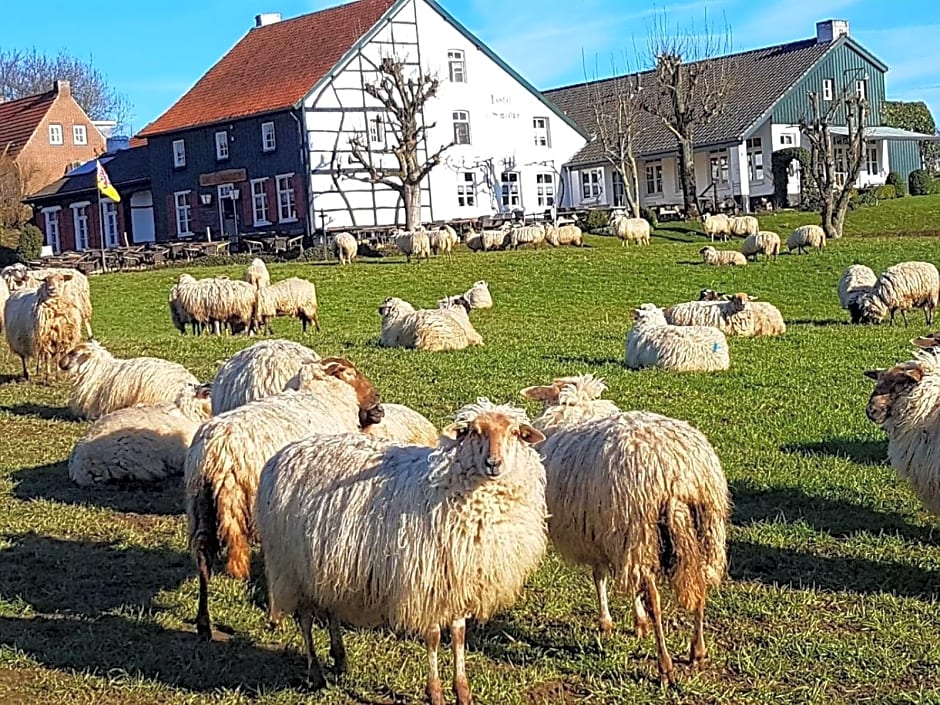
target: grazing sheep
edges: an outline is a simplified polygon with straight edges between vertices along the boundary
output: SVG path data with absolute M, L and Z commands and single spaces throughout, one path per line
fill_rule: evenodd
M 80 486 L 90 487 L 119 482 L 154 482 L 182 475 L 185 458 L 193 437 L 200 425 L 211 416 L 208 386 L 191 387 L 181 391 L 175 403 L 142 404 L 117 410 L 103 416 L 86 432 L 73 449 L 68 462 L 68 473 L 71 480 Z
M 704 213 L 701 218 L 703 225 L 703 233 L 708 236 L 713 243 L 717 235 L 723 241 L 729 239 L 731 225 L 729 217 L 724 214 L 712 214 Z
M 11 351 L 21 358 L 24 379 L 29 380 L 28 359 L 35 358 L 37 362 L 37 371 L 42 366 L 46 382 L 63 356 L 81 341 L 82 313 L 74 298 L 65 293 L 65 284 L 72 275 L 53 270 L 37 289 L 23 289 L 12 292 L 4 305 L 4 334 Z
M 185 274 L 181 274 L 178 278 L 171 290 L 168 300 L 168 304 L 173 325 L 179 330 L 181 334 L 186 334 L 186 325 L 191 326 L 192 334 L 195 335 L 200 332 L 200 325 L 197 321 L 195 316 L 186 309 L 180 299 L 180 291 L 181 287 L 189 286 L 196 281 L 191 275 Z
M 316 432 L 329 433 L 354 432 L 381 420 L 383 412 L 379 395 L 369 380 L 348 361 L 340 358 L 327 358 L 303 366 L 284 392 L 243 405 L 209 420 L 195 434 L 184 464 L 184 486 L 190 548 L 199 574 L 200 587 L 197 626 L 200 636 L 211 639 L 211 626 L 207 601 L 208 586 L 213 566 L 223 550 L 227 550 L 227 570 L 234 578 L 245 579 L 249 573 L 249 541 L 254 535 L 253 505 L 261 470 L 265 462 L 287 444 Z
M 465 669 L 464 650 L 466 618 L 484 621 L 516 600 L 527 577 L 536 570 L 546 550 L 544 469 L 537 453 L 529 446 L 544 439 L 520 410 L 481 400 L 460 410 L 435 449 L 393 446 L 360 436 L 312 436 L 282 449 L 263 469 L 255 511 L 264 555 L 271 617 L 296 613 L 307 650 L 309 681 L 316 687 L 326 685 L 311 635 L 313 614 L 324 614 L 329 621 L 332 657 L 339 673 L 348 668 L 339 623 L 370 627 L 385 625 L 398 632 L 415 633 L 424 638 L 428 655 L 427 695 L 432 705 L 444 705 L 437 663 L 441 629 L 449 626 L 455 658 L 453 685 L 458 705 L 470 705 L 471 693 Z
M 454 247 L 459 241 L 456 231 L 450 226 L 446 224 L 437 229 L 430 231 L 429 236 L 430 246 L 431 252 L 435 255 L 451 255 Z
M 314 284 L 304 279 L 293 277 L 275 283 L 258 292 L 257 303 L 257 315 L 259 326 L 266 328 L 270 332 L 270 319 L 276 317 L 294 317 L 302 322 L 302 332 L 306 333 L 309 323 L 313 323 L 316 331 L 320 332 L 317 295 Z
M 705 246 L 699 251 L 705 264 L 715 266 L 727 265 L 734 266 L 744 266 L 748 263 L 746 257 L 740 252 L 728 250 L 718 250 L 710 246 Z
M 556 430 L 620 413 L 620 409 L 611 401 L 598 398 L 607 388 L 603 380 L 591 374 L 579 376 L 555 378 L 551 385 L 524 388 L 520 393 L 523 397 L 542 402 L 543 406 L 541 415 L 533 420 L 533 426 L 542 432 L 546 437 L 550 437 Z
M 574 401 L 562 420 L 555 413 L 556 406 L 548 406 L 547 440 L 539 449 L 545 462 L 549 536 L 563 558 L 571 563 L 591 567 L 599 606 L 599 629 L 606 633 L 614 629 L 607 598 L 607 579 L 611 576 L 633 601 L 636 633 L 641 638 L 649 633 L 651 614 L 659 655 L 660 680 L 671 683 L 673 665 L 664 638 L 657 581 L 668 581 L 681 605 L 696 615 L 689 662 L 698 665 L 706 656 L 703 628 L 707 589 L 720 583 L 726 571 L 726 525 L 730 514 L 728 485 L 719 460 L 706 436 L 685 422 L 642 411 L 596 414 L 591 393 L 578 390 L 582 383 L 594 388 L 597 381 L 591 378 L 571 378 L 565 389 L 571 397 L 583 397 L 583 402 Z M 579 402 L 587 405 L 579 414 Z M 522 392 L 532 397 L 531 388 Z
M 545 241 L 553 247 L 565 246 L 569 245 L 583 247 L 583 234 L 581 230 L 577 225 L 569 224 L 570 225 L 547 226 L 546 230 Z
M 178 329 L 184 328 L 186 322 L 194 323 L 194 333 L 197 328 L 201 330 L 211 329 L 213 333 L 220 334 L 226 325 L 234 330 L 252 330 L 255 325 L 257 305 L 261 292 L 266 292 L 270 287 L 258 290 L 246 281 L 233 281 L 226 278 L 210 278 L 199 280 L 184 274 L 179 277 L 170 294 L 170 309 L 173 320 Z
M 509 244 L 514 250 L 524 245 L 532 245 L 536 248 L 545 242 L 546 230 L 543 225 L 523 225 L 513 227 L 510 231 Z
M 940 294 L 940 275 L 935 265 L 925 262 L 902 262 L 890 267 L 878 277 L 870 293 L 860 298 L 861 315 L 870 320 L 881 321 L 890 316 L 889 323 L 893 325 L 896 312 L 900 311 L 905 325 L 907 325 L 906 311 L 915 308 L 923 308 L 927 326 L 931 324 L 933 310 L 937 307 Z
M 825 232 L 822 227 L 815 225 L 806 225 L 794 229 L 788 238 L 787 243 L 788 252 L 792 253 L 795 248 L 802 255 L 807 248 L 815 248 L 820 254 L 826 244 L 826 237 Z
M 756 261 L 761 253 L 768 258 L 772 258 L 775 262 L 780 251 L 781 243 L 779 235 L 771 231 L 759 231 L 758 233 L 748 235 L 742 244 L 741 253 L 748 259 L 752 258 Z
M 5 282 L 10 293 L 23 289 L 33 290 L 38 288 L 50 273 L 59 273 L 65 277 L 61 295 L 73 302 L 78 307 L 88 338 L 92 337 L 91 321 L 93 312 L 88 279 L 82 272 L 71 268 L 41 268 L 29 270 L 23 263 L 16 263 L 0 270 L 0 276 Z
M 333 238 L 332 245 L 332 249 L 334 256 L 336 256 L 340 265 L 350 264 L 357 255 L 358 251 L 358 243 L 356 239 L 352 234 L 346 233 L 339 233 Z
M 728 369 L 730 364 L 728 344 L 723 333 L 718 328 L 703 326 L 674 326 L 667 323 L 662 310 L 652 304 L 645 304 L 635 311 L 636 321 L 626 338 L 625 361 L 628 368 L 658 367 L 675 371 L 702 372 Z
M 213 414 L 217 415 L 256 400 L 271 396 L 284 390 L 287 382 L 293 378 L 304 364 L 320 361 L 320 357 L 316 352 L 298 343 L 287 340 L 276 339 L 261 341 L 242 350 L 226 360 L 219 369 L 212 383 L 211 395 Z
M 855 264 L 850 266 L 845 270 L 838 283 L 838 292 L 840 304 L 842 308 L 849 311 L 851 323 L 855 324 L 860 323 L 877 322 L 878 318 L 873 321 L 866 316 L 862 304 L 866 296 L 870 295 L 877 280 L 876 274 L 866 265 Z
M 402 254 L 406 255 L 406 259 L 409 263 L 412 257 L 429 259 L 431 254 L 430 238 L 427 232 L 423 230 L 410 231 L 402 231 L 395 239 L 395 243 L 397 248 Z
M 264 261 L 259 258 L 254 258 L 246 269 L 243 276 L 243 280 L 258 289 L 264 288 L 270 284 L 270 276 Z
M 397 298 L 387 298 L 377 310 L 382 317 L 382 331 L 379 343 L 381 347 L 399 347 L 432 351 L 460 350 L 472 345 L 482 345 L 482 339 L 464 315 L 464 319 L 458 318 L 457 309 L 425 309 L 417 310 L 409 303 Z
M 95 419 L 117 410 L 140 404 L 153 404 L 161 402 L 174 403 L 182 391 L 199 385 L 197 378 L 180 364 L 162 359 L 150 357 L 123 359 L 116 358 L 102 345 L 94 340 L 78 345 L 64 355 L 60 363 L 61 369 L 74 373 L 69 404 L 70 411 L 76 418 Z
M 738 293 L 726 301 L 696 301 L 681 303 L 665 309 L 664 314 L 667 322 L 672 325 L 685 326 L 709 326 L 717 328 L 725 334 L 743 337 L 776 336 L 786 333 L 786 327 L 782 316 L 777 308 L 766 302 L 753 301 L 744 293 Z
M 479 251 L 489 251 L 502 249 L 509 243 L 511 235 L 510 224 L 507 223 L 498 229 L 484 229 L 478 232 L 472 230 L 468 232 L 465 238 L 465 242 L 469 250 L 476 252 Z
M 753 216 L 734 216 L 729 218 L 729 231 L 732 236 L 745 237 L 752 235 L 757 235 L 759 231 L 759 224 L 757 218 Z
M 650 224 L 645 218 L 630 218 L 622 213 L 612 213 L 609 218 L 609 223 L 614 232 L 621 241 L 622 247 L 628 242 L 633 242 L 639 245 L 649 244 L 651 229 Z
M 383 440 L 398 444 L 433 447 L 437 445 L 439 433 L 435 426 L 423 415 L 406 406 L 392 403 L 383 403 L 384 415 L 380 421 L 362 430 L 366 435 L 377 440 Z

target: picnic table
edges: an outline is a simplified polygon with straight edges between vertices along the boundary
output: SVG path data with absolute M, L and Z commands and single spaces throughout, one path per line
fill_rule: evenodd
M 269 235 L 263 236 L 259 235 L 253 238 L 242 238 L 242 242 L 248 247 L 249 254 L 262 253 L 271 253 L 275 254 L 288 251 L 299 245 L 302 251 L 302 243 L 304 235 Z

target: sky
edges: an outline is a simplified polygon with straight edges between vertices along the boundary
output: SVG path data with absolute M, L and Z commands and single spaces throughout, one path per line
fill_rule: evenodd
M 852 36 L 891 68 L 886 78 L 888 99 L 925 100 L 940 123 L 940 3 L 935 0 L 760 0 L 678 0 L 672 3 L 622 0 L 438 0 L 452 15 L 539 89 L 547 89 L 610 73 L 612 58 L 635 57 L 644 46 L 651 21 L 665 13 L 671 25 L 702 27 L 708 23 L 730 26 L 734 51 L 744 50 L 812 37 L 818 20 L 833 18 L 848 19 Z M 288 18 L 341 3 L 336 0 L 149 0 L 110 5 L 104 3 L 79 5 L 61 0 L 3 0 L 3 21 L 0 25 L 0 50 L 36 48 L 53 54 L 62 49 L 93 62 L 132 104 L 131 131 L 136 132 L 163 113 L 253 26 L 256 13 L 277 12 Z

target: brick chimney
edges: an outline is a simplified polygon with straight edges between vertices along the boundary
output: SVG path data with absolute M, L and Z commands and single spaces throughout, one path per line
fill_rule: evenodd
M 816 34 L 817 44 L 827 44 L 835 41 L 842 36 L 849 36 L 849 23 L 845 20 L 832 19 L 823 21 L 816 22 Z
M 65 98 L 71 97 L 71 92 L 70 81 L 61 79 L 54 82 L 54 92 L 59 96 Z

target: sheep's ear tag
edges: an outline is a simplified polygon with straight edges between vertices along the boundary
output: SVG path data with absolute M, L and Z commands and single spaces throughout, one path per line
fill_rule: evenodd
M 881 377 L 885 371 L 884 369 L 873 369 L 864 371 L 864 375 L 869 378 L 873 380 L 878 381 Z

